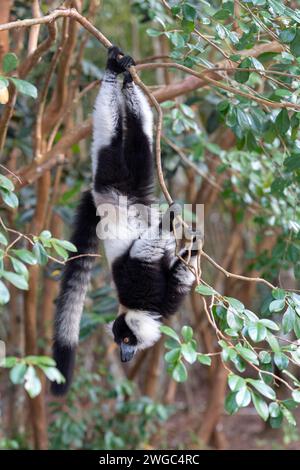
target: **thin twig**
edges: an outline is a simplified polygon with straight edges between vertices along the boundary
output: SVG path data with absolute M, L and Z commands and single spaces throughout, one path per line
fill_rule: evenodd
M 203 250 L 202 255 L 205 259 L 206 259 L 216 268 L 223 273 L 226 277 L 231 278 L 239 279 L 245 281 L 251 282 L 262 283 L 266 285 L 271 289 L 276 289 L 276 286 L 275 286 L 268 281 L 262 278 L 256 277 L 249 277 L 232 273 L 228 271 L 221 266 L 215 261 L 206 253 Z

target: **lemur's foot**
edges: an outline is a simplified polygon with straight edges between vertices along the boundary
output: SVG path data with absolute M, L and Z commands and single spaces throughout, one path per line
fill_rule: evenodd
M 190 228 L 185 228 L 185 237 L 186 241 L 185 244 L 187 249 L 191 254 L 191 256 L 196 256 L 199 252 L 201 249 L 203 245 L 204 237 L 202 231 L 198 230 L 194 230 Z
M 124 55 L 123 51 L 121 50 L 116 46 L 113 46 L 108 49 L 108 51 L 107 68 L 111 71 L 117 74 L 125 73 L 127 70 L 131 65 L 135 65 L 135 63 L 131 56 L 127 55 Z

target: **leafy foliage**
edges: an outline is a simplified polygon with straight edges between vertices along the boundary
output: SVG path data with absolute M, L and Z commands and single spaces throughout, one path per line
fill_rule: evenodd
M 58 383 L 62 383 L 66 380 L 55 366 L 55 362 L 52 358 L 44 356 L 27 356 L 20 359 L 16 357 L 6 357 L 1 366 L 10 370 L 9 376 L 12 383 L 16 385 L 22 384 L 29 395 L 32 398 L 36 397 L 41 391 L 41 381 L 37 369 L 41 370 L 50 381 L 54 381 Z

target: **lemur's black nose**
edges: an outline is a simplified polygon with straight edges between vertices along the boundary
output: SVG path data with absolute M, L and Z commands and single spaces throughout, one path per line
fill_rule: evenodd
M 120 345 L 120 354 L 121 360 L 122 362 L 126 362 L 130 361 L 133 357 L 135 353 L 136 349 L 136 347 L 132 345 L 122 342 Z

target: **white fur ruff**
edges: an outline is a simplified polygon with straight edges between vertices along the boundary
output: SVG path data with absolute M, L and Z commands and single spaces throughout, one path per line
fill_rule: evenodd
M 151 315 L 151 313 L 144 311 L 139 311 L 129 310 L 125 316 L 125 320 L 128 326 L 132 331 L 136 337 L 138 341 L 137 349 L 140 350 L 145 349 L 151 346 L 158 341 L 161 335 L 160 328 L 161 324 L 159 315 Z

